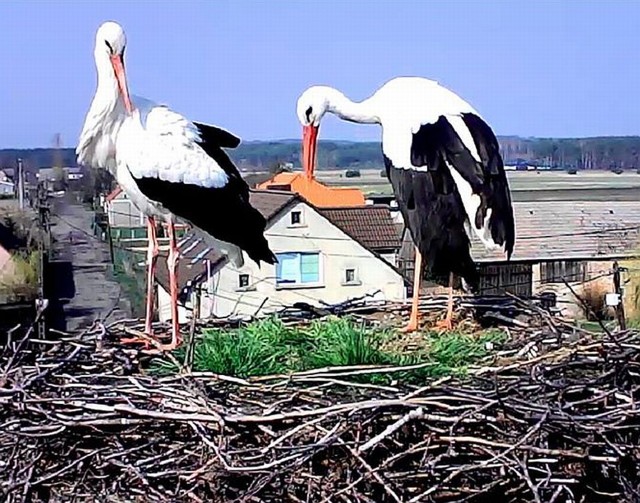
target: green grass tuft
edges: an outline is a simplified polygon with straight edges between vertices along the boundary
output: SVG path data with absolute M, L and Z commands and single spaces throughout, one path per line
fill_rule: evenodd
M 196 343 L 193 369 L 244 378 L 263 375 L 284 374 L 324 367 L 336 367 L 358 365 L 410 365 L 428 363 L 426 367 L 389 375 L 382 372 L 359 377 L 360 381 L 387 383 L 394 379 L 410 382 L 421 382 L 428 378 L 450 375 L 464 376 L 469 365 L 489 354 L 485 343 L 501 344 L 505 339 L 505 333 L 497 330 L 481 332 L 473 335 L 457 332 L 442 334 L 432 333 L 424 335 L 426 343 L 424 348 L 410 353 L 394 351 L 389 341 L 399 336 L 396 332 L 369 328 L 363 323 L 347 317 L 312 321 L 307 327 L 286 327 L 278 318 L 270 317 L 233 330 L 216 329 L 207 331 Z M 170 362 L 162 361 L 154 370 L 165 372 L 176 370 Z M 183 361 L 185 348 L 180 348 L 173 354 L 178 361 Z
M 359 323 L 348 318 L 331 318 L 324 321 L 314 321 L 303 333 L 302 341 L 305 347 L 300 356 L 305 369 L 324 367 L 360 365 L 380 365 L 389 363 L 389 357 L 380 349 L 382 341 L 381 333 L 366 328 L 362 322 Z

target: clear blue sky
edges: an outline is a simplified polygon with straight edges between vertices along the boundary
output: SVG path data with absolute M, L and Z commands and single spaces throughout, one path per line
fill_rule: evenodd
M 636 0 L 287 0 L 137 1 L 1 0 L 0 9 L 0 148 L 49 146 L 56 131 L 61 133 L 66 146 L 74 146 L 95 88 L 95 72 L 92 54 L 95 30 L 105 20 L 116 20 L 124 26 L 128 37 L 126 60 L 131 92 L 167 104 L 192 119 L 222 125 L 248 140 L 300 137 L 300 128 L 295 115 L 296 98 L 307 86 L 321 83 L 335 86 L 354 99 L 365 98 L 387 80 L 397 75 L 418 75 L 435 79 L 462 95 L 486 117 L 497 133 L 530 136 L 640 135 L 640 2 Z M 380 138 L 377 127 L 342 123 L 334 119 L 325 121 L 321 135 L 325 138 L 367 140 Z

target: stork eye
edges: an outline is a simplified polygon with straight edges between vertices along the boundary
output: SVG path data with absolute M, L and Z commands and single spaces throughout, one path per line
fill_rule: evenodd
M 114 52 L 113 48 L 109 42 L 105 40 L 105 43 L 111 53 L 113 54 Z
M 310 117 L 312 113 L 312 107 L 310 107 L 305 111 L 306 120 L 310 122 Z

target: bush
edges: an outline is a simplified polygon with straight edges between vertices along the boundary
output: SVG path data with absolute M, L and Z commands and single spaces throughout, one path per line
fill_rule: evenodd
M 361 175 L 360 171 L 355 169 L 351 169 L 353 170 L 346 170 L 345 175 L 346 178 L 360 177 Z
M 595 281 L 585 285 L 580 296 L 588 308 L 583 307 L 582 309 L 588 321 L 596 321 L 599 319 L 610 319 L 610 315 L 609 310 L 606 304 L 605 296 L 608 290 L 602 283 Z

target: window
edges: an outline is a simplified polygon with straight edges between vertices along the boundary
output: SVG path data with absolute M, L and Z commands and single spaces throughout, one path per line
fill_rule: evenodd
M 279 286 L 294 285 L 317 284 L 320 282 L 320 274 L 319 265 L 320 267 L 319 253 L 281 253 L 276 255 L 278 260 L 276 270 L 276 284 Z
M 302 222 L 302 218 L 301 211 L 292 211 L 290 215 L 291 219 L 291 225 L 300 225 Z
M 242 288 L 247 288 L 249 285 L 249 275 L 247 274 L 239 274 L 239 287 Z
M 563 278 L 568 282 L 579 282 L 586 281 L 587 277 L 587 264 L 585 261 L 573 260 L 567 260 L 565 261 L 549 261 L 540 263 L 540 280 L 542 284 L 547 283 L 563 283 Z
M 353 283 L 356 281 L 355 274 L 355 269 L 350 268 L 345 270 L 345 283 Z

